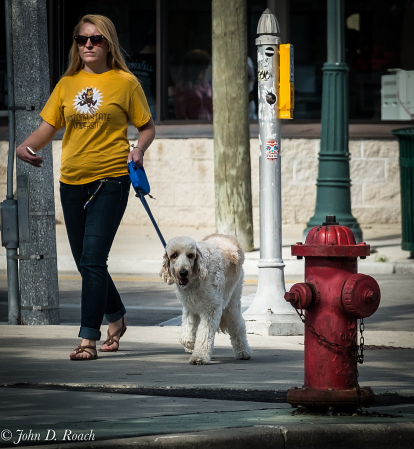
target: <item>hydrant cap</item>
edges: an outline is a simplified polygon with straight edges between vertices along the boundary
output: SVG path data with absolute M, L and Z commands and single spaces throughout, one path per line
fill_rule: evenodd
M 356 243 L 354 235 L 350 228 L 336 224 L 325 224 L 325 222 L 322 226 L 318 226 L 311 229 L 308 234 L 306 240 L 305 245 L 356 245 Z
M 379 286 L 375 279 L 370 276 L 358 273 L 350 277 L 344 284 L 341 297 L 342 304 L 349 315 L 358 318 L 366 318 L 374 314 L 379 307 L 381 295 Z
M 303 256 L 328 257 L 351 257 L 366 256 L 370 254 L 370 246 L 362 243 L 357 246 L 354 235 L 351 229 L 345 226 L 340 226 L 335 220 L 335 216 L 327 216 L 326 221 L 323 225 L 312 228 L 309 232 L 306 239 L 305 244 L 292 245 L 292 255 Z

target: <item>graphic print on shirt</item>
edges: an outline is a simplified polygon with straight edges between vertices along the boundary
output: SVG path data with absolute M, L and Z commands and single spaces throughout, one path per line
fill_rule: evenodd
M 98 110 L 100 105 L 101 105 L 102 95 L 98 89 L 92 87 L 88 87 L 80 92 L 78 94 L 75 98 L 74 102 L 74 106 L 77 112 L 94 114 Z
M 103 101 L 103 96 L 99 89 L 92 87 L 87 87 L 77 94 L 73 102 L 73 106 L 77 113 L 70 115 L 66 117 L 66 123 L 71 125 L 76 129 L 91 129 L 102 128 L 105 124 L 111 120 L 111 114 L 109 113 L 97 112 L 102 105 Z

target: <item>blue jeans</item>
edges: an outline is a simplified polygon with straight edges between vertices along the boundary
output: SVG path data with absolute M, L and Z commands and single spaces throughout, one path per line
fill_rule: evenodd
M 107 260 L 111 246 L 127 205 L 130 185 L 129 175 L 119 177 L 109 178 L 103 184 L 84 210 L 85 204 L 100 185 L 101 181 L 80 185 L 72 185 L 60 183 L 61 202 L 70 246 L 77 267 L 82 277 L 81 322 L 79 337 L 87 339 L 99 340 L 101 336 L 100 328 L 104 315 L 108 322 L 115 322 L 127 313 L 118 292 L 107 270 Z

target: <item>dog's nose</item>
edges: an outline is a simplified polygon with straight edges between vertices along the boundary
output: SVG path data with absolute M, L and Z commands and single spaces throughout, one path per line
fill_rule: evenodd
M 181 269 L 179 272 L 180 276 L 184 278 L 185 276 L 186 278 L 188 274 L 188 270 L 184 269 Z

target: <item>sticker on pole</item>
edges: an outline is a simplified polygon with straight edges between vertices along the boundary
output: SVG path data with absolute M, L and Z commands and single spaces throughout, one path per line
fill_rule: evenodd
M 266 158 L 269 160 L 277 160 L 279 153 L 279 144 L 277 141 L 273 140 L 268 140 L 266 146 Z

